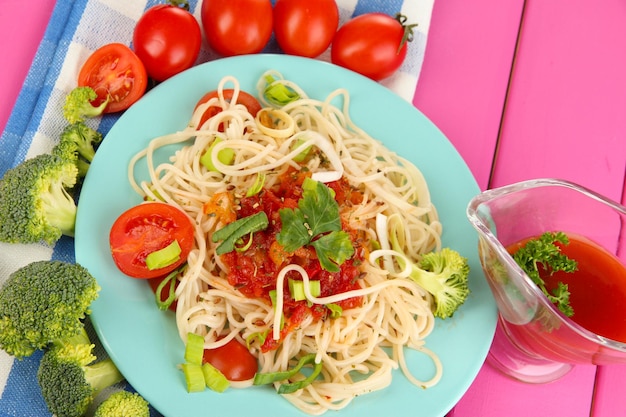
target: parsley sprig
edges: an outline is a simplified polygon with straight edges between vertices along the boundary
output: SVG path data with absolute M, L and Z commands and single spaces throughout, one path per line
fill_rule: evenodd
M 561 252 L 560 248 L 555 242 L 565 245 L 569 245 L 569 240 L 566 234 L 562 232 L 546 232 L 539 237 L 530 240 L 513 254 L 513 258 L 522 269 L 542 291 L 552 303 L 553 303 L 568 317 L 572 316 L 574 312 L 570 304 L 570 293 L 567 285 L 562 282 L 558 283 L 556 288 L 549 292 L 545 285 L 544 281 L 540 275 L 540 267 L 551 275 L 558 271 L 562 271 L 570 273 L 576 271 L 578 267 L 577 262 Z
M 339 206 L 333 196 L 333 191 L 328 187 L 317 181 L 307 178 L 303 184 L 303 196 L 298 202 L 298 207 L 294 209 L 286 208 L 279 210 L 282 226 L 281 230 L 277 235 L 277 240 L 287 252 L 293 252 L 302 247 L 309 245 L 314 248 L 321 266 L 326 270 L 332 272 L 339 272 L 339 266 L 354 254 L 354 248 L 348 234 L 342 228 L 339 213 Z

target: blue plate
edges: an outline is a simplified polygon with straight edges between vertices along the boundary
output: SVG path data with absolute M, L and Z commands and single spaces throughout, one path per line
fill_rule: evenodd
M 132 156 L 147 145 L 151 138 L 184 128 L 197 101 L 204 93 L 215 88 L 222 77 L 232 75 L 238 78 L 243 89 L 254 93 L 257 79 L 266 69 L 277 69 L 288 79 L 295 81 L 312 97 L 323 98 L 334 89 L 344 87 L 350 91 L 352 119 L 370 134 L 418 166 L 425 176 L 444 227 L 443 244 L 459 251 L 469 259 L 471 268 L 470 297 L 453 318 L 437 322 L 435 330 L 427 339 L 426 345 L 440 356 L 444 368 L 442 380 L 433 388 L 421 389 L 408 382 L 399 370 L 395 372 L 391 386 L 384 390 L 359 397 L 338 413 L 343 417 L 354 416 L 362 417 L 387 415 L 392 409 L 396 416 L 436 417 L 445 415 L 463 395 L 477 374 L 487 354 L 496 325 L 496 307 L 480 268 L 477 253 L 477 237 L 465 216 L 466 205 L 479 189 L 465 163 L 451 144 L 429 120 L 411 105 L 383 86 L 349 71 L 324 62 L 283 55 L 251 55 L 218 60 L 195 67 L 170 79 L 152 90 L 126 112 L 112 128 L 101 145 L 93 162 L 81 193 L 76 228 L 76 260 L 90 270 L 102 287 L 100 296 L 92 305 L 92 318 L 97 332 L 106 350 L 133 387 L 164 415 L 170 417 L 196 417 L 203 414 L 240 416 L 263 415 L 304 415 L 267 386 L 228 390 L 220 395 L 211 391 L 189 394 L 177 365 L 183 362 L 184 345 L 179 338 L 171 312 L 162 312 L 156 308 L 151 290 L 145 281 L 129 278 L 118 271 L 110 255 L 108 241 L 109 229 L 119 214 L 141 201 L 127 182 L 127 165 Z M 428 378 L 434 370 L 431 361 L 421 354 L 411 351 L 408 355 L 411 370 L 419 377 Z

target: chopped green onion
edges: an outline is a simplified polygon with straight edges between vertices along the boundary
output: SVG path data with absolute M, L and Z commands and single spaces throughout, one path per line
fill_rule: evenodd
M 263 345 L 269 333 L 269 329 L 262 332 L 256 332 L 249 335 L 246 339 L 246 345 L 248 349 L 251 349 L 251 345 L 254 340 L 258 340 L 261 345 Z
M 212 241 L 216 242 L 220 240 L 224 241 L 216 248 L 216 253 L 219 255 L 235 250 L 235 244 L 239 239 L 248 234 L 256 232 L 264 229 L 270 224 L 267 215 L 262 211 L 253 215 L 242 218 L 228 224 L 221 229 L 214 232 L 212 236 Z
M 223 141 L 223 139 L 216 137 L 205 153 L 200 157 L 200 163 L 207 168 L 207 170 L 215 172 L 220 172 L 215 166 L 212 159 L 213 150 L 217 144 Z M 235 152 L 232 148 L 225 148 L 218 151 L 217 159 L 222 163 L 226 165 L 230 165 L 234 162 Z
M 272 306 L 276 309 L 277 301 L 277 291 L 275 290 L 270 290 L 268 294 L 269 295 Z M 281 330 L 284 324 L 284 315 L 282 311 L 281 314 Z M 277 314 L 276 310 L 275 313 L 276 314 Z
M 315 364 L 313 371 L 309 376 L 302 380 L 291 383 L 285 384 L 281 384 L 278 390 L 278 394 L 287 394 L 295 392 L 305 387 L 313 382 L 321 372 L 322 368 L 322 362 Z
M 204 363 L 202 366 L 202 371 L 204 376 L 204 380 L 207 387 L 212 390 L 220 393 L 225 391 L 230 385 L 230 383 L 226 377 L 219 370 L 209 363 Z
M 306 299 L 304 288 L 304 282 L 300 280 L 289 279 L 288 283 L 291 296 L 295 301 L 300 301 Z M 313 297 L 318 297 L 321 292 L 320 280 L 309 280 L 309 289 Z
M 311 146 L 308 146 L 299 153 L 293 158 L 293 161 L 298 163 L 303 162 L 309 153 L 311 149 Z M 296 139 L 293 144 L 292 149 L 296 149 L 300 147 L 302 144 L 306 142 L 306 140 L 302 139 Z
M 296 301 L 304 300 L 306 298 L 304 290 L 304 284 L 302 281 L 292 280 L 294 279 L 289 279 L 289 290 L 292 298 Z
M 153 185 L 150 185 L 149 188 L 152 193 L 153 193 L 156 200 L 153 199 L 149 197 L 145 198 L 149 201 L 165 201 L 163 197 L 160 194 L 154 187 Z
M 249 236 L 248 242 L 245 245 L 241 246 L 235 246 L 235 250 L 238 252 L 244 252 L 251 247 L 253 240 L 253 233 L 251 232 Z M 237 243 L 243 243 L 243 239 L 239 239 Z
M 257 175 L 255 182 L 251 188 L 247 191 L 246 196 L 246 197 L 250 197 L 255 195 L 259 193 L 262 189 L 264 185 L 266 177 L 266 174 L 263 172 L 259 172 Z
M 343 311 L 342 307 L 338 305 L 333 303 L 328 303 L 330 304 L 326 304 L 326 306 L 330 311 L 330 317 L 331 319 L 335 319 L 341 317 Z
M 276 290 L 270 290 L 268 295 L 269 295 L 272 305 L 275 306 L 276 304 L 277 298 L 277 294 Z
M 205 377 L 202 369 L 202 365 L 190 363 L 185 363 L 181 365 L 183 371 L 188 392 L 200 392 L 205 390 L 206 386 Z
M 261 385 L 270 384 L 276 382 L 282 381 L 290 378 L 297 374 L 305 365 L 312 364 L 315 362 L 315 354 L 311 353 L 301 357 L 296 366 L 290 370 L 266 373 L 257 373 L 254 378 L 253 385 Z
M 204 351 L 204 338 L 203 336 L 190 332 L 187 335 L 187 342 L 185 348 L 185 361 L 190 364 L 201 365 L 202 363 Z
M 281 107 L 287 104 L 300 98 L 299 94 L 291 88 L 282 83 L 274 83 L 275 79 L 271 76 L 266 76 L 265 78 L 268 85 L 266 87 L 263 93 L 268 102 Z
M 173 264 L 180 259 L 180 255 L 182 251 L 179 244 L 177 240 L 175 240 L 167 246 L 159 250 L 152 252 L 146 256 L 145 262 L 148 269 L 151 270 L 159 269 Z
M 160 282 L 155 291 L 155 300 L 157 305 L 160 310 L 167 310 L 176 299 L 175 289 L 178 275 L 186 265 L 186 264 L 176 269 L 169 274 Z M 169 283 L 169 291 L 167 299 L 162 300 L 162 293 L 164 289 Z

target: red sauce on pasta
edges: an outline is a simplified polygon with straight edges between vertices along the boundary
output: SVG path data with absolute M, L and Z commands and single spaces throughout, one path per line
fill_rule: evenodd
M 342 264 L 339 271 L 333 273 L 322 269 L 313 249 L 305 246 L 293 253 L 280 252 L 276 242 L 276 234 L 281 230 L 280 208 L 295 208 L 302 195 L 302 182 L 311 174 L 288 170 L 277 183 L 277 187 L 263 190 L 255 196 L 242 198 L 239 204 L 241 209 L 237 211 L 237 217 L 242 218 L 264 210 L 269 220 L 269 228 L 253 234 L 253 240 L 245 251 L 232 251 L 221 256 L 229 269 L 228 282 L 248 297 L 270 300 L 270 291 L 274 291 L 278 273 L 287 264 L 298 264 L 306 270 L 311 280 L 319 280 L 321 291 L 320 298 L 361 288 L 358 281 L 361 272 L 359 266 L 366 258 L 366 240 L 362 233 L 351 229 L 342 221 L 342 229 L 350 234 L 355 248 L 354 256 Z M 317 321 L 330 313 L 326 306 L 308 305 L 307 301 L 295 301 L 291 298 L 288 288 L 288 278 L 301 280 L 301 276 L 295 271 L 288 273 L 284 282 L 283 312 L 285 316 L 285 323 L 281 333 L 281 339 L 300 324 L 310 314 Z M 335 198 L 340 207 L 340 211 L 362 201 L 362 193 L 353 189 L 345 179 L 326 184 L 335 191 Z M 353 308 L 361 305 L 362 301 L 359 296 L 336 303 L 344 309 Z M 261 350 L 266 351 L 276 348 L 281 343 L 268 336 Z

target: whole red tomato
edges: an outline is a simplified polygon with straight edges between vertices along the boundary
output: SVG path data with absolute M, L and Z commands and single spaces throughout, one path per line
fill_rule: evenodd
M 201 19 L 207 40 L 212 49 L 224 56 L 251 54 L 260 52 L 268 42 L 272 32 L 272 6 L 270 0 L 203 0 L 201 10 Z
M 412 40 L 412 32 L 415 25 L 405 25 L 405 16 L 399 15 L 395 18 L 385 14 L 375 12 L 357 16 L 340 27 L 333 40 L 331 50 L 331 62 L 359 73 L 377 81 L 390 76 L 400 67 L 404 60 L 407 52 L 407 42 Z
M 133 36 L 133 47 L 137 55 L 145 65 L 148 75 L 156 81 L 162 81 L 194 65 L 199 53 L 201 45 L 201 30 L 198 22 L 192 14 L 182 7 L 169 4 L 161 4 L 149 8 L 142 16 L 136 24 Z
M 337 30 L 339 19 L 338 9 L 335 0 L 277 0 L 274 7 L 274 31 L 278 44 L 285 53 L 313 58 L 318 56 L 328 48 Z

